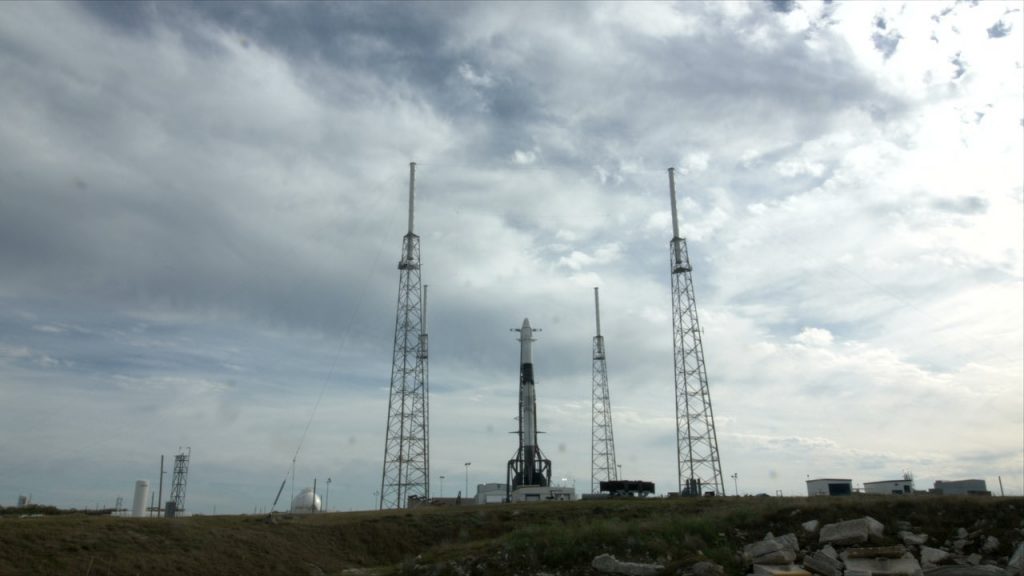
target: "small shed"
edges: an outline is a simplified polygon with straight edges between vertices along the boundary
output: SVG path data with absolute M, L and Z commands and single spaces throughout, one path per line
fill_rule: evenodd
M 819 478 L 821 479 L 806 480 L 808 496 L 819 496 L 823 495 L 832 496 L 843 496 L 852 494 L 852 479 Z

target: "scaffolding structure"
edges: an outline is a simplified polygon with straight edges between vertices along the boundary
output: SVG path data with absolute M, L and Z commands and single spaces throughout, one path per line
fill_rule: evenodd
M 379 509 L 407 508 L 410 498 L 429 500 L 429 416 L 428 393 L 428 354 L 426 326 L 426 286 L 421 286 L 420 238 L 414 232 L 415 163 L 410 163 L 408 232 L 403 239 L 402 255 L 398 267 L 400 272 L 385 448 L 379 505 Z
M 593 341 L 592 390 L 592 448 L 591 493 L 597 493 L 600 489 L 601 483 L 619 480 L 616 460 L 604 341 L 601 331 L 598 287 L 594 287 L 596 334 Z
M 167 502 L 166 517 L 174 517 L 182 514 L 185 510 L 185 501 L 191 450 L 189 446 L 186 450 L 175 455 L 170 500 Z
M 670 245 L 670 260 L 672 300 L 677 447 L 679 494 L 686 496 L 699 496 L 709 492 L 722 496 L 725 492 L 703 350 L 701 329 L 699 323 L 692 279 L 692 271 L 685 238 L 680 237 L 676 205 L 675 177 L 674 168 L 668 168 L 669 174 L 673 235 Z

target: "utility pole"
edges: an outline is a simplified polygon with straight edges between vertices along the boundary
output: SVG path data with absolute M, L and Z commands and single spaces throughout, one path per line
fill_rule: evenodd
M 673 237 L 670 243 L 670 271 L 671 275 L 677 440 L 678 482 L 680 495 L 701 496 L 706 487 L 720 496 L 725 492 L 703 350 L 701 329 L 699 323 L 692 279 L 692 269 L 685 238 L 680 236 L 676 205 L 675 168 L 668 168 L 669 176 Z
M 402 254 L 398 267 L 400 274 L 395 327 L 386 437 L 379 507 L 392 509 L 407 507 L 410 496 L 429 500 L 429 449 L 428 354 L 425 309 L 425 286 L 421 286 L 420 238 L 414 232 L 415 162 L 410 164 L 409 190 L 408 231 L 403 240 Z
M 159 493 L 157 498 L 156 509 L 157 507 L 156 513 L 157 517 L 161 517 L 164 504 L 163 502 L 162 495 L 163 478 L 165 473 L 164 462 L 164 455 L 161 455 L 160 471 L 159 476 Z

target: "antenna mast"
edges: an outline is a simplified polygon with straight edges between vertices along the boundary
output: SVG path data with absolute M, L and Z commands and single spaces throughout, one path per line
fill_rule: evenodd
M 592 478 L 591 493 L 597 493 L 600 489 L 600 482 L 619 480 L 617 470 L 606 362 L 604 341 L 601 331 L 598 287 L 594 287 L 596 334 L 593 340 L 592 401 Z
M 680 495 L 701 496 L 706 489 L 722 496 L 725 492 L 704 358 L 701 333 L 697 312 L 690 265 L 685 238 L 680 237 L 676 206 L 674 168 L 668 168 L 673 228 L 673 237 L 670 243 L 670 265 L 672 290 L 675 391 L 677 438 L 678 478 Z
M 425 312 L 426 287 L 421 285 L 420 238 L 414 233 L 415 161 L 410 164 L 408 230 L 403 239 L 402 257 L 398 265 L 400 274 L 395 328 L 387 427 L 379 509 L 406 508 L 411 497 L 429 499 L 429 434 L 427 340 Z

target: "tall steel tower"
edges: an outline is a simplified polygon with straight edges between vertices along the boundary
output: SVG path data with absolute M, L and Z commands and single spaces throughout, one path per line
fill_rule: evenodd
M 679 491 L 681 495 L 700 496 L 706 489 L 720 495 L 725 493 L 703 351 L 701 334 L 692 280 L 691 267 L 685 238 L 680 237 L 676 205 L 674 168 L 669 168 L 673 237 L 670 243 L 670 264 L 672 288 L 675 390 Z
M 608 383 L 604 341 L 600 328 L 600 317 L 598 288 L 594 287 L 596 325 L 596 334 L 593 340 L 592 399 L 592 480 L 591 493 L 597 493 L 600 488 L 600 482 L 618 480 L 614 443 L 611 409 Z
M 410 497 L 429 499 L 429 432 L 427 340 L 425 316 L 425 286 L 421 287 L 419 238 L 414 232 L 415 163 L 410 163 L 408 233 L 404 236 L 401 259 L 398 265 L 400 276 L 394 337 L 393 356 L 385 450 L 379 505 L 381 509 L 406 507 Z
M 187 485 L 187 481 L 191 449 L 189 447 L 186 451 L 175 455 L 171 491 L 170 496 L 171 500 L 167 502 L 166 517 L 172 517 L 179 515 L 185 511 L 185 498 Z

